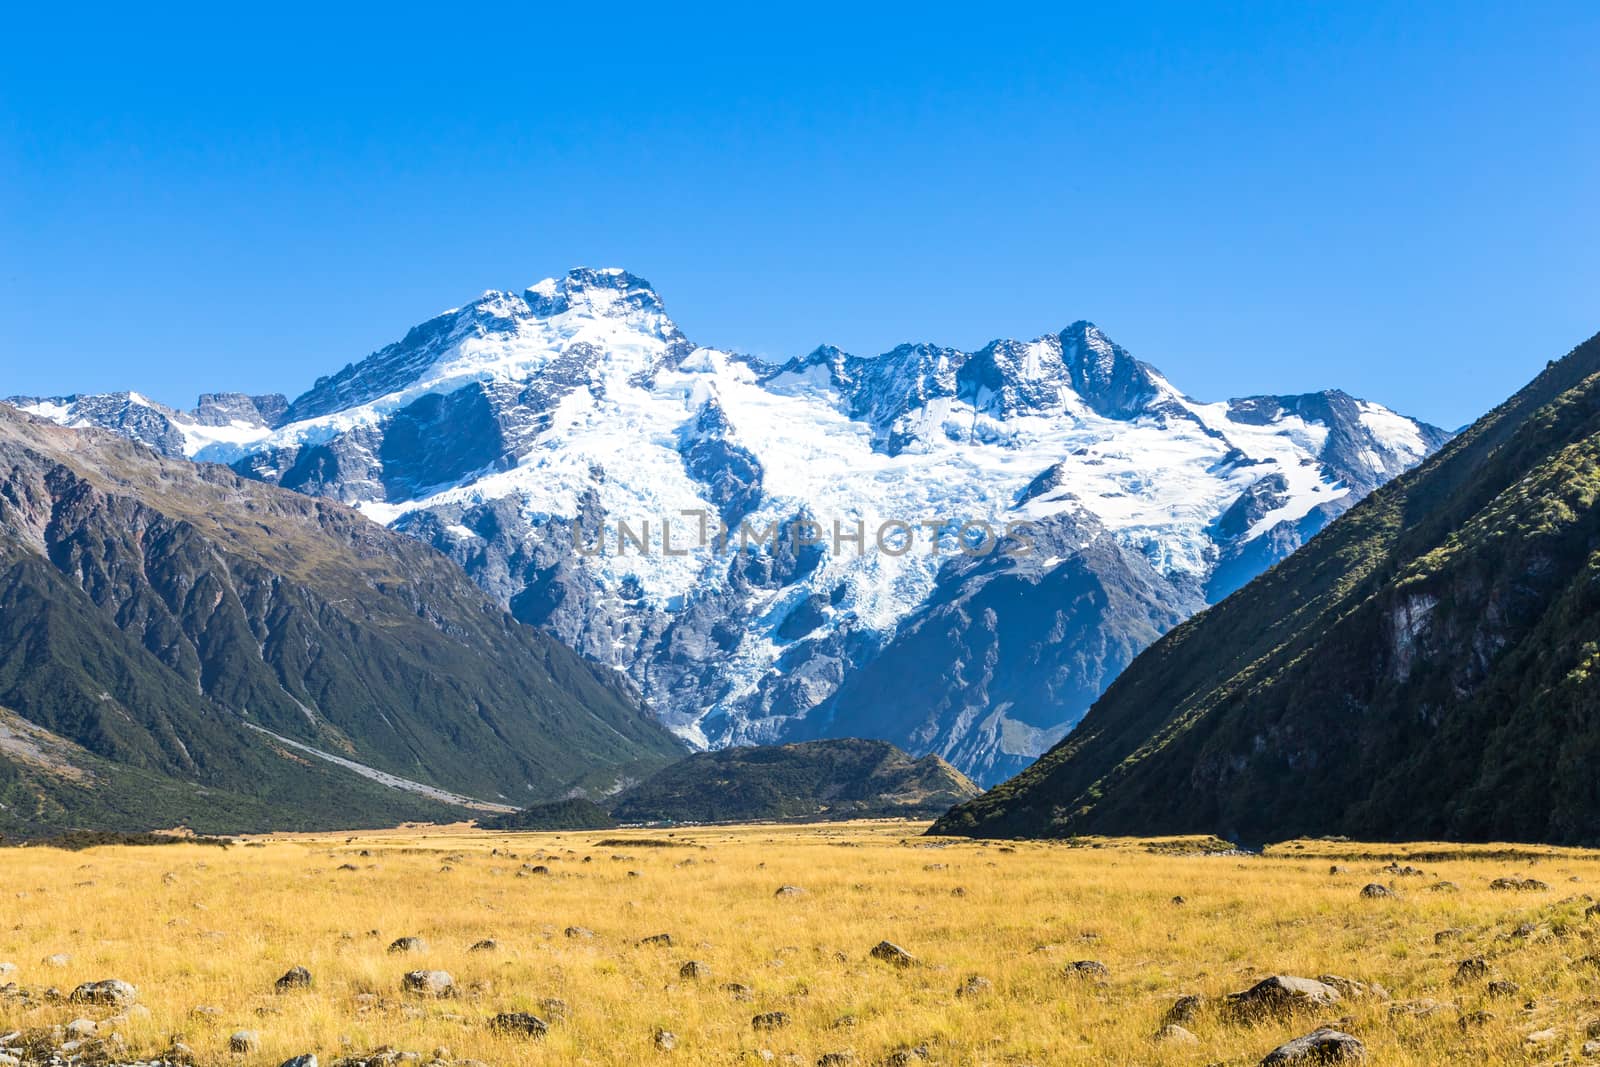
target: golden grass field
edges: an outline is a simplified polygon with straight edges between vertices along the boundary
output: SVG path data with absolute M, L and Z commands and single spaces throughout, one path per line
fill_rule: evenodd
M 1315 841 L 1274 847 L 1267 856 L 1183 855 L 1141 842 L 989 843 L 919 838 L 919 824 L 876 823 L 677 829 L 668 848 L 596 843 L 606 838 L 663 839 L 668 831 L 496 835 L 463 828 L 264 838 L 225 850 L 201 845 L 0 850 L 0 958 L 18 968 L 7 980 L 36 993 L 109 977 L 135 983 L 147 1012 L 120 1025 L 130 1054 L 157 1055 L 179 1034 L 202 1063 L 275 1064 L 314 1051 L 324 1064 L 383 1045 L 491 1064 L 814 1063 L 830 1052 L 870 1065 L 917 1045 L 937 1064 L 1253 1064 L 1281 1042 L 1339 1018 L 1381 1065 L 1579 1063 L 1589 1021 L 1600 1018 L 1600 969 L 1586 964 L 1600 921 L 1583 914 L 1600 881 L 1600 854 L 1536 849 L 1513 854 L 1451 846 L 1367 847 Z M 1153 1041 L 1166 1010 L 1180 994 L 1226 995 L 1271 974 L 1331 974 L 1385 985 L 1393 1001 L 1372 994 L 1316 1015 L 1242 1026 L 1207 1012 L 1191 1025 L 1198 1045 Z M 0 1000 L 0 1032 L 112 1014 L 61 1002 Z M 546 1014 L 545 998 L 561 998 L 569 1009 L 542 1040 L 500 1036 L 485 1023 L 503 1010 Z M 401 992 L 402 973 L 420 967 L 451 972 L 461 994 L 424 1002 Z M 901 970 L 867 955 L 883 938 L 905 946 L 922 964 Z M 295 964 L 313 972 L 311 990 L 276 994 L 273 982 Z M 1064 965 L 1086 958 L 1106 964 L 1106 981 L 1064 977 Z M 260 1032 L 259 1053 L 231 1055 L 227 1038 L 241 1028 Z M 1457 960 L 1485 957 L 1485 978 L 1453 986 Z M 1536 877 L 1549 889 L 1491 891 L 1494 877 Z M 397 957 L 385 948 L 405 934 L 426 938 L 429 951 Z M 993 982 L 988 995 L 957 997 L 957 989 L 972 974 Z M 786 1011 L 789 1025 L 758 1033 L 753 1015 Z M 1362 899 L 1368 882 L 1393 884 L 1397 899 Z M 1382 873 L 1391 858 L 1423 868 L 1422 877 Z M 1517 995 L 1490 997 L 1488 980 L 1517 982 Z M 700 980 L 679 977 L 690 959 L 710 969 Z M 658 1028 L 677 1035 L 673 1051 L 654 1047 Z M 671 948 L 638 944 L 660 932 L 672 935 Z M 467 950 L 485 937 L 499 942 L 492 953 Z M 593 930 L 592 940 L 565 936 L 569 925 Z M 803 887 L 802 896 L 774 896 L 784 884 Z M 1442 929 L 1460 929 L 1459 939 L 1435 944 Z M 1458 891 L 1430 891 L 1437 880 L 1455 881 Z M 1494 1018 L 1462 1027 L 1479 1010 Z

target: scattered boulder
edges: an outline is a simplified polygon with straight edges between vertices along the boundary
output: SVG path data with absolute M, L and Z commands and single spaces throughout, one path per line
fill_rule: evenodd
M 439 998 L 453 996 L 455 992 L 455 981 L 449 973 L 441 970 L 415 970 L 403 975 L 402 988 L 405 992 L 420 996 Z
M 525 1012 L 507 1012 L 495 1015 L 489 1022 L 490 1029 L 497 1033 L 515 1036 L 535 1038 L 545 1036 L 549 1029 L 548 1024 L 538 1016 Z
M 280 993 L 309 988 L 312 984 L 312 976 L 310 971 L 303 966 L 295 966 L 275 981 L 275 990 Z
M 806 891 L 801 887 L 786 884 L 778 888 L 774 895 L 777 897 L 796 897 L 804 895 Z
M 565 936 L 570 939 L 589 940 L 594 939 L 595 935 L 593 931 L 587 928 L 579 926 L 568 926 L 564 932 Z
M 253 1054 L 260 1050 L 261 1039 L 259 1032 L 250 1030 L 239 1030 L 230 1035 L 228 1043 L 229 1051 L 238 1054 Z
M 1545 883 L 1534 878 L 1499 877 L 1490 882 L 1489 889 L 1497 891 L 1517 891 L 1521 892 L 1536 891 L 1547 891 L 1550 887 Z
M 971 975 L 956 990 L 957 998 L 972 999 L 988 995 L 993 989 L 993 984 L 988 978 L 977 975 Z
M 1392 862 L 1382 869 L 1384 873 L 1402 877 L 1425 877 L 1425 871 L 1410 865 L 1402 865 L 1397 862 Z
M 1190 994 L 1179 997 L 1163 1016 L 1163 1024 L 1190 1024 L 1196 1021 L 1205 1005 L 1204 999 L 1198 995 Z
M 1458 1028 L 1465 1032 L 1484 1027 L 1497 1018 L 1494 1013 L 1484 1010 L 1478 1010 L 1462 1014 L 1457 1021 Z
M 1356 1063 L 1366 1061 L 1366 1050 L 1364 1044 L 1354 1036 L 1331 1028 L 1323 1028 L 1280 1046 L 1268 1054 L 1261 1062 L 1261 1067 L 1271 1067 L 1282 1064 Z
M 1454 1004 L 1444 1003 L 1432 998 L 1423 997 L 1411 1000 L 1393 1003 L 1389 1007 L 1389 1013 L 1392 1017 L 1407 1016 L 1415 1018 L 1427 1018 L 1432 1016 L 1447 1007 L 1454 1007 Z
M 817 1067 L 845 1067 L 856 1062 L 856 1058 L 853 1052 L 847 1050 L 824 1053 L 817 1061 Z
M 1155 1040 L 1161 1043 L 1183 1045 L 1196 1045 L 1200 1042 L 1196 1035 L 1181 1025 L 1174 1023 L 1169 1023 L 1162 1026 L 1155 1035 Z
M 1360 892 L 1360 896 L 1364 899 L 1386 899 L 1393 898 L 1397 895 L 1387 887 L 1379 883 L 1368 883 Z
M 754 994 L 750 986 L 735 981 L 722 984 L 721 989 L 731 995 L 735 1000 L 747 1002 L 753 1000 Z
M 674 945 L 674 940 L 671 934 L 667 933 L 662 933 L 645 937 L 637 943 L 641 946 L 649 946 L 670 947 Z
M 69 965 L 71 961 L 71 956 L 65 953 L 55 953 L 43 958 L 41 962 L 44 965 L 50 967 L 64 967 Z
M 1487 962 L 1482 956 L 1476 956 L 1459 961 L 1455 974 L 1452 980 L 1454 984 L 1459 985 L 1467 984 L 1485 978 L 1489 970 Z
M 657 1050 L 665 1052 L 675 1049 L 677 1042 L 676 1036 L 673 1032 L 663 1029 L 657 1029 L 654 1034 L 653 1041 L 654 1046 Z
M 1068 964 L 1064 969 L 1064 974 L 1068 977 L 1074 977 L 1087 979 L 1102 980 L 1108 979 L 1110 975 L 1109 967 L 1097 960 L 1080 960 Z
M 870 957 L 898 967 L 911 967 L 918 962 L 917 958 L 901 947 L 884 939 L 870 950 Z
M 137 1000 L 137 989 L 129 983 L 115 979 L 106 979 L 84 983 L 76 987 L 69 996 L 69 1001 L 75 1003 L 83 1003 L 122 1008 L 132 1005 Z
M 566 1001 L 560 998 L 552 997 L 548 997 L 538 1000 L 538 1008 L 548 1020 L 561 1021 L 566 1019 L 569 1013 L 569 1007 Z
M 1337 989 L 1321 981 L 1300 977 L 1279 975 L 1264 979 L 1249 989 L 1228 995 L 1226 1004 L 1229 1014 L 1238 1019 L 1252 1019 L 1265 1016 L 1280 1017 L 1300 1012 L 1329 1008 L 1340 1003 L 1342 997 Z
M 684 963 L 679 969 L 679 978 L 691 980 L 700 980 L 712 976 L 708 965 L 700 961 L 691 960 Z
M 773 1011 L 755 1015 L 751 1020 L 752 1028 L 758 1031 L 771 1031 L 787 1026 L 791 1020 L 787 1012 L 779 1011 Z
M 417 936 L 405 936 L 397 939 L 388 946 L 387 952 L 391 954 L 399 954 L 422 953 L 427 951 L 429 946 L 425 939 Z
M 1509 998 L 1517 996 L 1521 989 L 1516 982 L 1503 980 L 1490 981 L 1487 986 L 1488 995 L 1495 998 Z
M 1370 994 L 1384 1000 L 1391 999 L 1387 988 L 1376 982 L 1366 983 L 1335 975 L 1319 975 L 1317 980 L 1336 989 L 1344 998 L 1359 999 Z
M 1428 887 L 1430 892 L 1456 892 L 1460 890 L 1458 884 L 1452 881 L 1443 880 L 1433 884 Z
M 472 953 L 478 953 L 493 952 L 498 950 L 499 946 L 497 941 L 493 939 L 483 939 L 476 942 L 469 947 L 468 951 Z
M 317 1056 L 313 1053 L 309 1053 L 296 1056 L 284 1062 L 280 1067 L 319 1067 L 319 1061 Z
M 1459 928 L 1448 928 L 1434 933 L 1434 943 L 1437 945 L 1442 944 L 1448 941 L 1457 940 L 1464 936 L 1465 931 Z

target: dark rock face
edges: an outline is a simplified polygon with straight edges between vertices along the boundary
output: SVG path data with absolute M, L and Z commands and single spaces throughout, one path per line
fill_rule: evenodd
M 904 622 L 885 649 L 843 678 L 837 692 L 812 713 L 804 728 L 813 737 L 849 730 L 890 738 L 911 751 L 933 751 L 984 781 L 996 781 L 1018 772 L 1058 739 L 1138 652 L 1204 604 L 1198 593 L 1163 578 L 1114 540 L 1093 517 L 1085 513 L 1060 515 L 1032 528 L 1033 550 L 1027 554 L 952 559 L 941 571 L 937 588 L 926 605 Z

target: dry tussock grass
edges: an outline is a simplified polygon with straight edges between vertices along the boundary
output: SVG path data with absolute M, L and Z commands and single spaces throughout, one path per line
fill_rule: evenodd
M 1600 1016 L 1600 968 L 1586 963 L 1600 921 L 1584 915 L 1600 879 L 1600 856 L 1576 851 L 1298 843 L 1258 856 L 1185 855 L 1169 841 L 1153 851 L 1138 842 L 984 843 L 921 839 L 909 823 L 679 829 L 671 847 L 634 847 L 601 839 L 665 838 L 664 831 L 494 835 L 463 829 L 270 838 L 256 847 L 33 849 L 0 852 L 0 959 L 17 965 L 9 980 L 35 992 L 113 976 L 136 984 L 149 1015 L 122 1026 L 130 1049 L 154 1055 L 179 1033 L 205 1062 L 276 1065 L 294 1054 L 317 1052 L 325 1065 L 344 1053 L 385 1045 L 500 1064 L 757 1063 L 763 1051 L 805 1065 L 838 1051 L 871 1065 L 906 1047 L 923 1046 L 935 1064 L 1253 1064 L 1278 1043 L 1336 1019 L 1365 1041 L 1376 1064 L 1584 1062 L 1585 1027 Z M 1180 994 L 1226 995 L 1270 974 L 1334 975 L 1385 985 L 1394 1001 L 1370 995 L 1317 1015 L 1241 1026 L 1203 1012 L 1192 1047 L 1153 1042 L 1165 1011 Z M 569 1013 L 541 1040 L 496 1035 L 486 1021 L 499 1011 L 546 1013 L 545 998 L 565 1000 Z M 0 1030 L 58 1024 L 91 1012 L 65 1003 L 0 1001 Z M 462 995 L 423 1002 L 400 992 L 401 974 L 416 967 L 449 970 Z M 922 962 L 902 970 L 868 957 L 884 938 L 904 946 Z M 313 972 L 310 991 L 275 994 L 273 981 L 295 964 Z M 226 1040 L 238 1028 L 261 1032 L 260 1054 L 231 1056 Z M 1451 984 L 1460 958 L 1484 956 L 1489 975 L 1465 985 Z M 1065 965 L 1089 958 L 1106 964 L 1107 980 L 1065 977 Z M 1491 891 L 1490 880 L 1509 875 L 1546 882 L 1548 889 Z M 426 938 L 427 952 L 396 957 L 385 948 L 406 934 Z M 766 1033 L 751 1028 L 755 1014 L 786 1011 L 790 1024 Z M 987 995 L 959 997 L 956 989 L 974 974 L 993 983 Z M 1392 884 L 1396 899 L 1361 899 L 1368 882 Z M 1425 869 L 1421 877 L 1382 871 L 1392 857 Z M 1515 997 L 1491 997 L 1488 980 L 1517 982 Z M 658 1028 L 677 1035 L 673 1052 L 654 1048 Z M 709 978 L 680 978 L 690 959 L 709 968 Z M 1438 1002 L 1430 1014 L 1401 1009 L 1426 997 Z M 638 944 L 660 932 L 672 935 L 671 948 Z M 1494 1018 L 1463 1030 L 1460 1020 L 1482 1010 Z M 495 952 L 467 951 L 486 937 L 499 942 Z M 592 929 L 593 939 L 566 937 L 567 926 Z M 202 1004 L 221 1010 L 213 1020 L 191 1015 Z M 1526 1035 L 1554 1028 L 1555 1035 L 1536 1045 Z M 803 887 L 799 896 L 774 896 L 783 884 Z M 1436 931 L 1462 932 L 1436 945 Z M 1460 889 L 1429 891 L 1441 879 Z

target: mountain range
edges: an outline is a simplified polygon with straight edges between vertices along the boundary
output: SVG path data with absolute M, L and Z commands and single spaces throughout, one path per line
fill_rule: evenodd
M 1139 651 L 1283 558 L 1375 488 L 1426 458 L 1449 434 L 1340 391 L 1197 402 L 1085 321 L 1028 341 L 998 340 L 972 352 L 922 343 L 863 358 L 827 346 L 783 363 L 697 345 L 684 337 L 649 284 L 623 271 L 579 269 L 518 292 L 493 291 L 436 317 L 293 399 L 212 392 L 184 413 L 131 393 L 13 399 L 26 412 L 67 425 L 109 428 L 176 460 L 225 463 L 239 476 L 347 506 L 454 559 L 498 607 L 627 679 L 662 723 L 699 748 L 865 735 L 940 756 L 985 784 L 1007 778 L 1059 741 Z M 521 786 L 478 778 L 475 788 L 500 792 Z
M 401 819 L 458 819 L 477 812 L 507 811 L 578 788 L 613 789 L 685 755 L 684 745 L 640 709 L 635 689 L 618 673 L 583 660 L 550 636 L 516 621 L 439 553 L 368 520 L 345 505 L 276 488 L 219 466 L 176 460 L 102 430 L 68 430 L 0 404 L 0 834 L 26 834 L 54 828 L 144 829 L 181 824 L 202 832 L 392 824 Z
M 1378 489 L 1291 557 L 1224 601 L 1176 628 L 1131 664 L 1068 737 L 1020 775 L 944 816 L 931 832 L 987 836 L 1212 833 L 1247 843 L 1332 833 L 1364 840 L 1498 840 L 1600 845 L 1595 761 L 1600 755 L 1600 340 L 1598 335 L 1550 366 L 1524 389 L 1461 433 L 1425 464 Z

